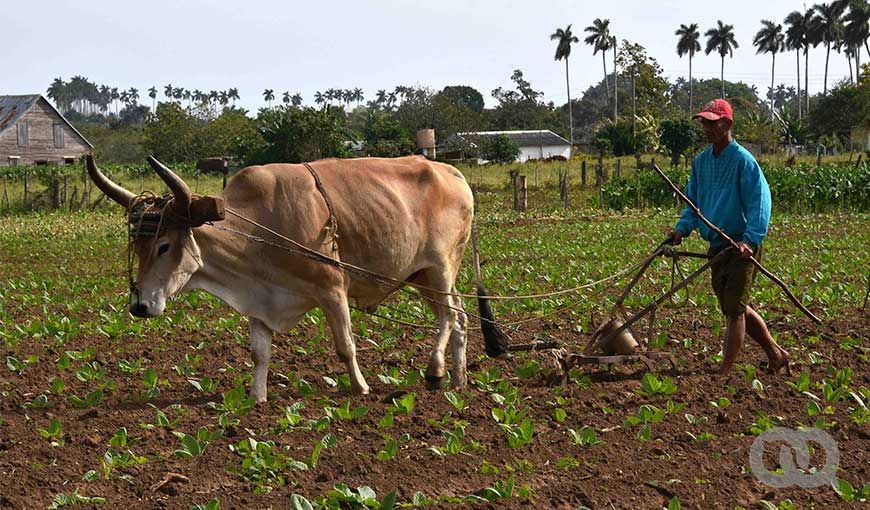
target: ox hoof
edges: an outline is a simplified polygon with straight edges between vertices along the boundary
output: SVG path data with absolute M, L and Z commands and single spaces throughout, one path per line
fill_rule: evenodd
M 370 391 L 369 387 L 366 385 L 352 385 L 351 390 L 351 392 L 355 395 L 367 395 L 371 392 Z
M 430 390 L 441 390 L 444 379 L 444 376 L 435 376 L 426 374 L 425 377 L 426 384 L 426 388 Z

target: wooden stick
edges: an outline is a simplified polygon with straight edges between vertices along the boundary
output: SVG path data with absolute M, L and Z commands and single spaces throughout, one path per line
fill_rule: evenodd
M 713 224 L 702 214 L 700 210 L 665 174 L 658 166 L 652 165 L 656 171 L 667 183 L 672 189 L 695 213 L 700 220 L 709 228 L 718 234 L 730 244 L 734 248 L 739 250 L 737 243 L 719 228 Z M 762 265 L 754 256 L 750 256 L 749 260 L 757 267 L 760 272 L 779 286 L 784 291 L 787 296 L 805 315 L 818 324 L 823 322 L 810 311 L 794 296 L 785 283 L 765 268 Z

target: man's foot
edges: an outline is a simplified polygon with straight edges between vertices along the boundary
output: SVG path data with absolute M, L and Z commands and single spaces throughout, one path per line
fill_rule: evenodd
M 790 355 L 787 351 L 780 347 L 778 347 L 778 354 L 776 358 L 769 360 L 768 373 L 775 374 L 784 367 L 787 375 L 791 376 L 790 360 L 791 361 Z

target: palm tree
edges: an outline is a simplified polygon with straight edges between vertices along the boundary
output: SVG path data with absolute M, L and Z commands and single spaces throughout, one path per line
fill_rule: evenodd
M 301 94 L 298 92 L 291 96 L 291 104 L 296 107 L 300 106 L 302 104 L 303 100 L 303 99 Z
M 761 20 L 763 27 L 755 35 L 753 42 L 757 49 L 757 54 L 766 53 L 770 53 L 772 57 L 770 97 L 770 120 L 774 121 L 774 111 L 775 107 L 774 103 L 775 71 L 775 57 L 777 53 L 784 50 L 784 36 L 781 25 L 769 20 Z
M 263 93 L 264 100 L 267 101 L 269 108 L 271 108 L 271 103 L 273 99 L 274 101 L 275 96 L 274 95 L 274 91 L 271 89 L 265 89 Z
M 361 105 L 360 104 L 364 99 L 364 94 L 362 89 L 357 87 L 358 88 L 354 88 L 354 99 L 357 103 L 357 106 Z
M 704 35 L 708 38 L 705 49 L 705 54 L 708 55 L 714 51 L 719 53 L 721 60 L 721 95 L 724 100 L 725 97 L 724 64 L 725 55 L 733 57 L 733 50 L 739 48 L 739 46 L 735 39 L 732 25 L 723 24 L 721 20 L 717 20 L 717 26 L 708 30 Z
M 117 117 L 118 112 L 118 108 L 117 101 L 120 97 L 120 95 L 117 87 L 112 87 L 110 93 L 110 97 L 112 101 L 115 101 L 115 113 Z
M 606 70 L 606 52 L 610 49 L 611 41 L 609 27 L 610 19 L 604 19 L 596 18 L 591 26 L 586 27 L 584 31 L 591 34 L 584 39 L 585 44 L 593 46 L 593 56 L 601 51 L 603 65 L 606 94 L 609 100 L 609 87 L 608 78 Z
M 156 107 L 157 87 L 153 86 L 148 89 L 148 95 L 152 100 L 152 112 L 155 111 Z
M 164 93 L 165 97 L 171 101 L 173 97 L 173 92 L 174 90 L 171 84 L 167 84 L 164 88 Z
M 787 49 L 792 49 L 796 51 L 797 73 L 797 85 L 798 107 L 797 116 L 799 121 L 802 117 L 802 109 L 803 97 L 801 94 L 800 69 L 800 53 L 802 49 L 808 64 L 808 51 L 809 47 L 808 38 L 809 22 L 812 13 L 802 14 L 798 11 L 793 11 L 784 19 L 787 26 L 785 43 Z M 806 86 L 804 92 L 807 93 Z
M 853 1 L 850 5 L 848 14 L 845 15 L 843 19 L 846 24 L 844 31 L 844 38 L 851 47 L 855 48 L 856 70 L 856 81 L 860 80 L 860 62 L 861 46 L 864 45 L 870 59 L 870 44 L 867 43 L 870 38 L 870 4 L 865 0 L 861 1 Z
M 290 104 L 291 96 L 289 92 L 285 90 L 282 95 L 282 101 L 285 105 L 289 105 Z
M 699 42 L 700 35 L 698 31 L 698 24 L 693 23 L 688 25 L 681 24 L 679 29 L 675 31 L 675 35 L 679 37 L 677 47 L 677 52 L 679 57 L 689 54 L 689 97 L 690 95 L 689 111 L 694 113 L 693 102 L 692 65 L 692 60 L 695 53 L 702 51 Z
M 139 97 L 139 92 L 137 88 L 131 87 L 128 91 L 128 96 L 132 105 L 134 106 L 138 103 Z
M 324 103 L 326 99 L 323 93 L 319 91 L 315 91 L 315 103 L 319 105 L 323 104 Z
M 232 106 L 235 107 L 235 101 L 241 98 L 239 94 L 238 89 L 233 87 L 228 90 L 228 96 L 232 101 Z
M 613 62 L 614 76 L 614 123 L 618 120 L 618 85 L 617 52 L 617 40 L 616 36 L 611 36 L 611 44 L 613 51 L 614 58 Z
M 554 58 L 557 61 L 564 59 L 566 71 L 566 83 L 568 102 L 569 124 L 570 141 L 572 146 L 574 141 L 573 134 L 573 118 L 570 91 L 569 66 L 568 60 L 571 52 L 571 44 L 579 42 L 578 38 L 574 36 L 571 30 L 571 23 L 564 30 L 557 28 L 555 32 L 550 35 L 550 40 L 557 40 L 558 42 Z
M 814 29 L 817 35 L 815 46 L 823 41 L 826 46 L 826 59 L 823 92 L 824 96 L 827 92 L 827 81 L 830 51 L 832 44 L 836 45 L 841 38 L 843 29 L 842 25 L 841 18 L 845 5 L 835 1 L 829 4 L 817 4 L 812 7 L 815 14 L 813 20 Z

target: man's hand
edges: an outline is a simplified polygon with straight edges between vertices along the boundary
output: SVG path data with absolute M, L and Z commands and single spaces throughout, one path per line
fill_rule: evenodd
M 677 230 L 674 230 L 670 232 L 670 236 L 672 240 L 672 245 L 680 245 L 683 237 L 683 233 Z
M 750 244 L 741 241 L 737 243 L 739 250 L 739 256 L 744 259 L 748 259 L 754 254 L 754 250 Z

